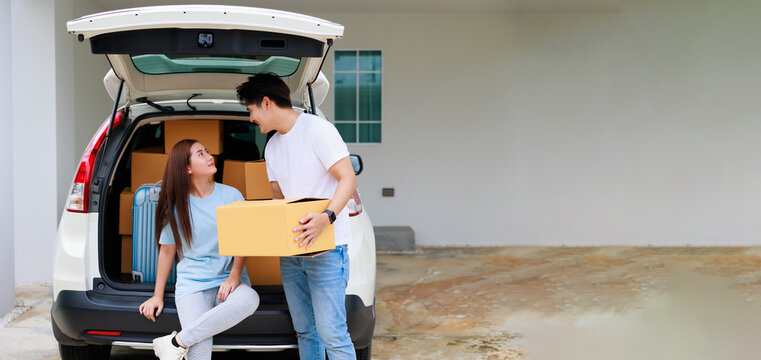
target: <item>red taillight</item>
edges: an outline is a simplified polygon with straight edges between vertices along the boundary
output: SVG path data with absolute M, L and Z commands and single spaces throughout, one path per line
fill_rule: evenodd
M 87 334 L 90 335 L 95 335 L 114 336 L 119 336 L 123 333 L 122 332 L 114 331 L 87 331 Z
M 92 138 L 88 146 L 84 152 L 80 161 L 79 166 L 74 179 L 66 207 L 67 211 L 84 213 L 88 212 L 90 186 L 92 178 L 93 166 L 99 150 L 105 138 L 107 128 L 110 122 L 110 117 L 102 125 Z M 113 127 L 119 125 L 122 119 L 122 111 L 116 113 Z
M 356 216 L 362 213 L 363 210 L 361 198 L 359 193 L 356 189 L 347 205 L 347 207 L 349 211 L 349 216 L 351 217 Z

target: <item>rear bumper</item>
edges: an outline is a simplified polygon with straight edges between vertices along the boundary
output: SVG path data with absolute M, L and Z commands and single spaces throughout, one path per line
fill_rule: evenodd
M 154 324 L 139 314 L 138 308 L 148 297 L 141 294 L 102 294 L 91 291 L 74 291 L 64 290 L 59 293 L 51 309 L 51 319 L 55 337 L 59 343 L 67 345 L 108 344 L 137 347 L 141 344 L 149 345 L 154 338 L 181 329 L 173 299 L 167 297 L 163 311 Z M 232 328 L 214 337 L 214 345 L 217 350 L 234 349 L 257 350 L 280 350 L 294 347 L 297 343 L 289 312 L 282 293 L 275 294 L 260 293 L 261 302 L 259 308 L 254 314 Z M 347 295 L 346 300 L 348 329 L 356 348 L 366 347 L 371 341 L 374 328 L 375 318 L 374 305 L 366 306 L 356 295 Z M 92 334 L 88 331 L 103 331 L 120 332 L 118 336 Z

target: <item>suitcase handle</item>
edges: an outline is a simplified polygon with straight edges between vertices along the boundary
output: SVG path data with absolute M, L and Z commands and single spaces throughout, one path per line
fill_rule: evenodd
M 151 187 L 149 194 L 149 201 L 154 202 L 158 202 L 160 192 L 161 188 L 161 184 L 163 180 L 160 180 Z

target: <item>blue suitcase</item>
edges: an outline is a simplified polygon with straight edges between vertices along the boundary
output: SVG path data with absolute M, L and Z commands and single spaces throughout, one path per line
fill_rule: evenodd
M 139 187 L 135 192 L 132 211 L 133 217 L 132 269 L 133 282 L 155 282 L 157 274 L 158 250 L 155 237 L 155 217 L 158 199 L 161 186 L 160 182 L 155 184 L 146 184 Z M 168 279 L 167 284 L 174 284 L 176 280 L 176 262 L 173 262 L 172 269 Z

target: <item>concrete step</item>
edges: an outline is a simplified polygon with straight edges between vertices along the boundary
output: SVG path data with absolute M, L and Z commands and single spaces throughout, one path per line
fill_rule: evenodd
M 376 251 L 415 251 L 415 236 L 414 232 L 410 226 L 376 226 L 374 229 L 376 245 Z

